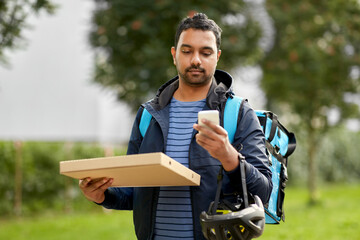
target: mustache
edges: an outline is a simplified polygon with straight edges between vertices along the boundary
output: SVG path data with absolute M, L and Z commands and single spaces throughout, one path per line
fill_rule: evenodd
M 204 72 L 205 70 L 205 69 L 198 66 L 199 67 L 193 66 L 191 66 L 187 68 L 186 67 L 185 71 L 188 72 L 192 70 L 196 70 Z

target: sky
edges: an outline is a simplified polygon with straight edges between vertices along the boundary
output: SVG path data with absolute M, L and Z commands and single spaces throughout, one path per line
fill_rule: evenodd
M 133 116 L 125 105 L 117 102 L 113 93 L 91 82 L 94 60 L 94 54 L 88 43 L 88 32 L 91 26 L 90 19 L 94 1 L 77 1 L 67 0 L 61 1 L 57 0 L 56 3 L 60 6 L 54 15 L 41 14 L 40 16 L 28 18 L 32 28 L 25 31 L 25 36 L 28 43 L 25 49 L 18 49 L 7 54 L 11 67 L 7 69 L 0 65 L 0 140 L 48 140 L 118 142 L 126 141 L 130 133 Z

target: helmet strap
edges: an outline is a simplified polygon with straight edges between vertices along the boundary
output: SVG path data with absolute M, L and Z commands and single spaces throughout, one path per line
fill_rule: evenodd
M 220 197 L 221 190 L 222 186 L 223 174 L 223 167 L 221 164 L 220 169 L 217 178 L 217 189 L 214 203 L 211 210 L 211 214 L 214 215 L 216 214 L 217 209 Z
M 242 186 L 243 192 L 243 196 L 244 204 L 245 208 L 247 208 L 249 204 L 248 200 L 248 196 L 246 180 L 245 162 L 245 157 L 240 153 L 239 152 L 239 157 L 240 171 Z
M 247 188 L 246 179 L 245 161 L 245 157 L 240 153 L 239 154 L 239 164 L 241 179 L 242 188 L 243 192 L 243 199 L 245 208 L 247 208 L 249 205 Z M 212 206 L 211 210 L 210 210 L 212 215 L 215 215 L 218 207 L 221 192 L 223 177 L 223 167 L 221 164 L 220 169 L 217 178 L 217 189 L 215 198 L 214 203 Z

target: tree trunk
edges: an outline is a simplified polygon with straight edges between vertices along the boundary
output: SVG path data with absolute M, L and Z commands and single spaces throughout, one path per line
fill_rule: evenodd
M 104 156 L 106 157 L 110 157 L 114 156 L 114 149 L 112 145 L 109 144 L 103 147 L 104 151 Z
M 308 136 L 308 180 L 309 200 L 309 204 L 312 205 L 316 204 L 318 202 L 317 181 L 316 157 L 316 152 L 318 148 L 318 144 L 316 141 L 316 134 L 314 130 L 310 130 Z
M 70 213 L 73 211 L 72 200 L 72 193 L 71 195 L 72 189 L 72 179 L 68 177 L 67 176 L 64 180 L 65 181 L 65 185 L 64 204 L 65 204 L 64 209 L 65 213 Z M 67 159 L 68 160 L 73 159 L 72 153 L 73 143 L 69 142 L 66 142 L 65 145 L 65 155 Z
M 107 157 L 111 157 L 115 155 L 113 146 L 108 144 L 109 145 L 107 145 L 103 147 L 104 151 L 104 156 Z M 110 209 L 108 209 L 104 207 L 102 208 L 105 213 L 109 213 L 113 211 Z
M 23 178 L 22 163 L 22 144 L 20 141 L 16 141 L 15 143 L 14 141 L 15 153 L 15 172 L 14 181 L 15 185 L 14 194 L 14 212 L 16 216 L 21 216 L 22 212 L 22 182 Z

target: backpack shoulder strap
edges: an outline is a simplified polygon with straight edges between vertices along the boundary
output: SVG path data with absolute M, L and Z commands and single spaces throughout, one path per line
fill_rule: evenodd
M 228 98 L 225 106 L 224 115 L 224 127 L 228 134 L 229 139 L 230 143 L 233 143 L 238 121 L 239 113 L 241 107 L 243 102 L 242 98 L 237 96 L 233 96 Z M 151 120 L 152 116 L 144 107 L 142 114 L 139 125 L 139 129 L 142 136 L 143 138 L 145 135 Z
M 242 98 L 237 96 L 233 96 L 228 98 L 225 106 L 224 115 L 224 128 L 228 133 L 228 137 L 231 144 L 234 142 L 234 139 L 238 121 L 239 116 L 239 112 L 243 102 Z
M 151 120 L 152 116 L 144 107 L 142 114 L 139 125 L 139 129 L 142 137 L 146 136 L 145 135 Z

